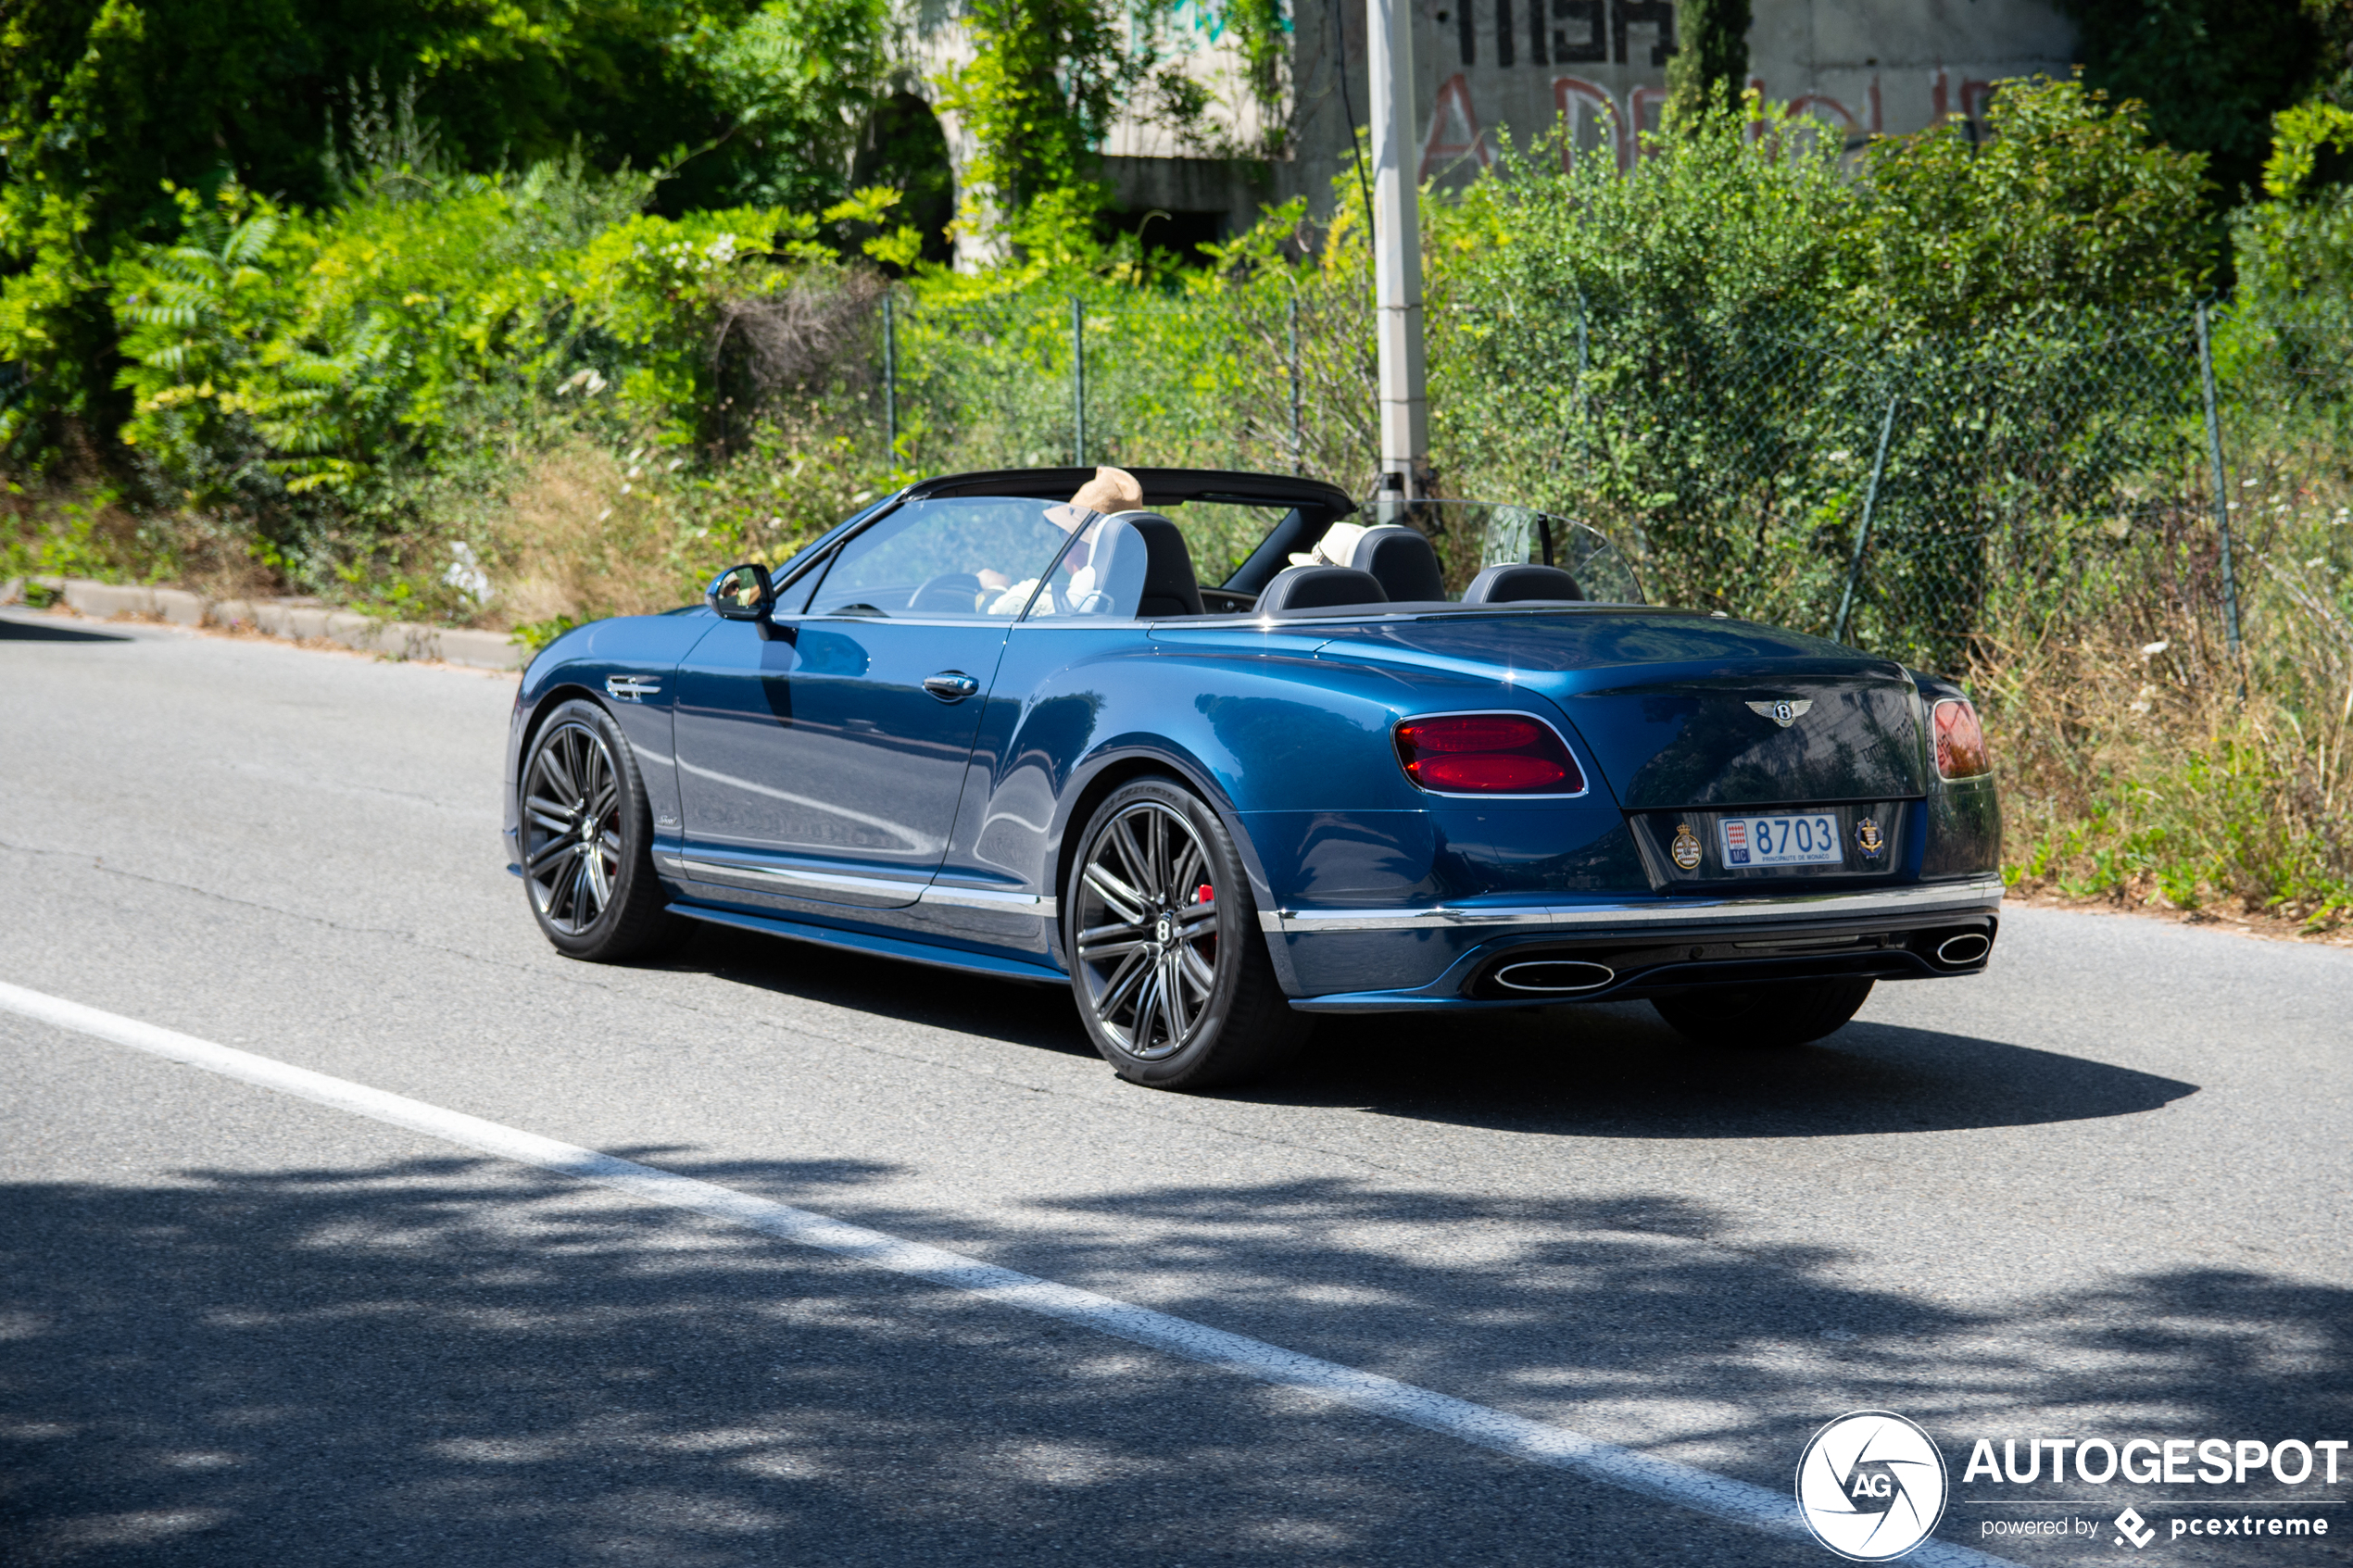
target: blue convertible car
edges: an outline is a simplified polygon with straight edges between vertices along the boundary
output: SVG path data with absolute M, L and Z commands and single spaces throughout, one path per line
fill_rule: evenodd
M 1997 802 L 1978 718 L 1956 685 L 1818 638 L 1704 613 L 1646 608 L 1621 559 L 1577 525 L 1513 508 L 1426 502 L 1457 561 L 1453 594 L 1424 527 L 1370 525 L 1342 491 L 1310 480 L 1211 471 L 1037 470 L 958 475 L 918 483 L 844 522 L 774 571 L 750 564 L 722 573 L 699 606 L 581 626 L 539 654 L 520 686 L 508 755 L 506 835 L 535 919 L 556 947 L 585 960 L 621 960 L 703 921 L 957 969 L 1069 985 L 1092 1041 L 1125 1078 L 1175 1089 L 1230 1083 L 1281 1062 L 1319 1014 L 1643 998 L 1695 1040 L 1765 1046 L 1813 1040 L 1844 1024 L 1878 981 L 1975 974 L 1989 959 L 2001 899 Z

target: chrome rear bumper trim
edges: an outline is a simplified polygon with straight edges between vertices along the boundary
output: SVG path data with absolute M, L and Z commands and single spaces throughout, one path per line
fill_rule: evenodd
M 2005 889 L 1999 877 L 1982 877 L 1965 882 L 1818 894 L 1792 894 L 1743 897 L 1662 897 L 1638 902 L 1529 906 L 1438 906 L 1420 909 L 1285 909 L 1259 913 L 1262 929 L 1275 935 L 1340 932 L 1426 931 L 1459 927 L 1487 930 L 1717 924 L 1742 922 L 1850 917 L 1998 908 Z

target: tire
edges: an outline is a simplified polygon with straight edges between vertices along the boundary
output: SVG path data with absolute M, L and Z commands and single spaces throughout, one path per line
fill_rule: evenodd
M 613 962 L 650 953 L 675 934 L 679 922 L 670 914 L 650 859 L 651 815 L 646 792 L 630 747 L 609 714 L 593 701 L 574 699 L 554 709 L 535 735 L 521 771 L 519 854 L 532 914 L 551 944 L 568 956 L 590 961 Z
M 1063 899 L 1064 936 L 1075 1001 L 1093 1045 L 1125 1080 L 1148 1086 L 1189 1091 L 1233 1085 L 1274 1072 L 1291 1059 L 1312 1031 L 1314 1020 L 1290 1009 L 1276 979 L 1239 856 L 1217 815 L 1190 792 L 1172 781 L 1151 777 L 1123 785 L 1098 806 L 1081 836 Z
M 1850 1021 L 1872 991 L 1874 982 L 1869 978 L 1773 983 L 1696 989 L 1652 999 L 1654 1008 L 1666 1022 L 1691 1042 L 1707 1047 L 1746 1048 L 1783 1048 L 1806 1044 L 1831 1034 Z

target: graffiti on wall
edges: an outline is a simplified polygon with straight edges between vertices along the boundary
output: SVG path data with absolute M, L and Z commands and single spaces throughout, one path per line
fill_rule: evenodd
M 1623 66 L 1632 57 L 1646 57 L 1650 65 L 1662 68 L 1677 47 L 1673 0 L 1456 0 L 1460 7 L 1453 16 L 1462 67 L 1478 64 L 1482 31 L 1499 67 L 1514 67 L 1524 54 L 1529 65 L 1615 62 Z
M 1611 159 L 1621 171 L 1630 170 L 1644 153 L 1642 134 L 1658 131 L 1667 94 L 1662 85 L 1636 85 L 1618 97 L 1600 83 L 1565 73 L 1552 80 L 1552 103 L 1556 121 L 1564 127 L 1563 165 L 1579 157 L 1599 156 Z M 1493 164 L 1496 153 L 1478 110 L 1466 72 L 1457 71 L 1440 83 L 1421 155 L 1418 177 L 1424 181 Z M 1885 132 L 1881 78 L 1872 74 L 1858 109 L 1828 94 L 1808 91 L 1788 101 L 1780 110 L 1786 119 L 1811 118 L 1843 135 L 1850 149 Z M 1982 135 L 1994 84 L 1972 78 L 1957 82 L 1941 67 L 1928 78 L 1932 123 L 1960 115 L 1973 136 Z M 1611 0 L 1611 10 L 1666 12 L 1664 49 L 1672 47 L 1671 5 Z M 1554 11 L 1601 12 L 1605 0 L 1549 0 Z M 1747 87 L 1760 98 L 1770 98 L 1767 79 L 1753 75 Z M 1769 119 L 1751 121 L 1750 138 L 1761 138 L 1771 128 Z M 1512 0 L 1494 0 L 1500 13 L 1508 18 Z M 1473 44 L 1466 32 L 1463 47 L 1467 59 Z M 1555 53 L 1552 59 L 1565 64 L 1567 56 Z

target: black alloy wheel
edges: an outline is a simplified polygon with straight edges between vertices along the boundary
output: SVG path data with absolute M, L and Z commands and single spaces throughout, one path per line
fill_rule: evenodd
M 1200 1089 L 1264 1074 L 1289 1060 L 1312 1029 L 1312 1019 L 1291 1010 L 1282 994 L 1255 921 L 1255 908 L 1233 843 L 1214 811 L 1172 781 L 1154 778 L 1127 784 L 1101 803 L 1082 836 L 1064 903 L 1074 994 L 1092 1042 L 1125 1079 L 1157 1087 Z
M 656 947 L 674 927 L 650 861 L 650 811 L 634 758 L 610 715 L 593 702 L 574 699 L 556 709 L 534 737 L 522 771 L 520 809 L 522 868 L 535 917 L 553 945 L 573 957 L 605 962 L 635 956 Z
M 1806 1044 L 1831 1034 L 1850 1021 L 1874 988 L 1870 978 L 1768 983 L 1693 989 L 1653 998 L 1653 1006 L 1663 1019 L 1691 1042 L 1708 1047 L 1743 1048 L 1780 1048 Z

